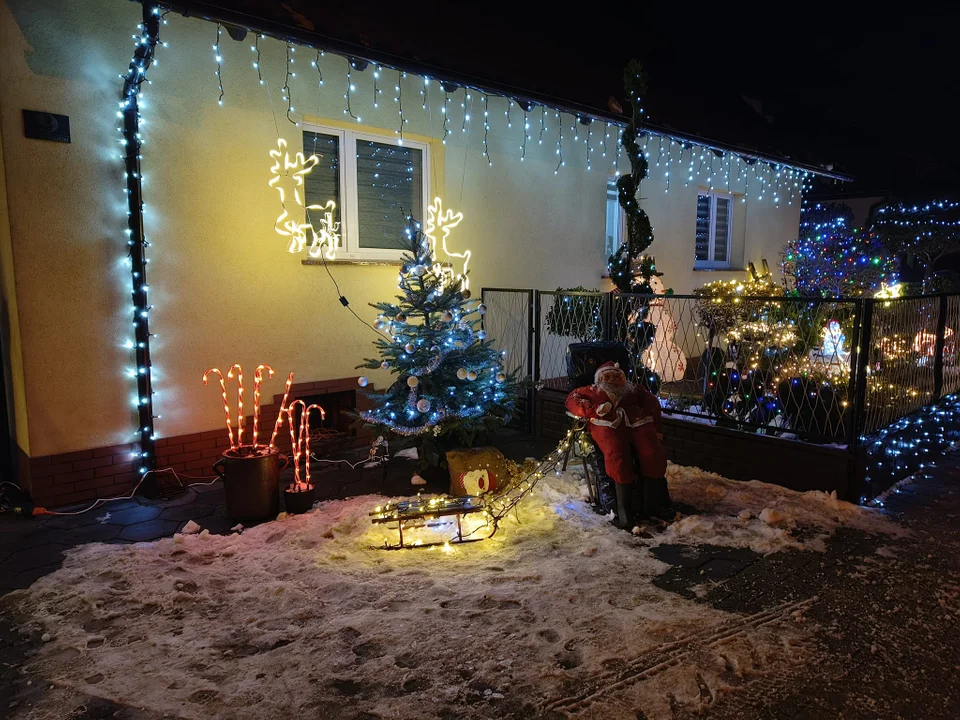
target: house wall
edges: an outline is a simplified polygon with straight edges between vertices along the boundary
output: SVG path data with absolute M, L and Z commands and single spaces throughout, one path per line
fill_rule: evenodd
M 218 391 L 200 384 L 204 369 L 240 362 L 248 371 L 266 361 L 279 373 L 264 393 L 278 392 L 287 371 L 306 381 L 355 376 L 357 361 L 372 353 L 373 334 L 339 304 L 337 291 L 322 267 L 304 267 L 272 228 L 280 206 L 268 185 L 269 152 L 280 135 L 299 148 L 301 131 L 287 120 L 281 94 L 285 46 L 268 38 L 260 42 L 267 86 L 258 85 L 250 39 L 238 43 L 222 35 L 224 106 L 219 106 L 212 46 L 216 33 L 214 24 L 170 14 L 160 33 L 171 47 L 160 49 L 144 93 L 143 164 L 152 312 L 154 378 L 158 436 L 165 437 L 208 431 L 223 423 Z M 130 60 L 140 6 L 126 1 L 2 0 L 0 7 L 0 115 L 23 361 L 22 397 L 30 425 L 20 447 L 34 457 L 130 443 L 135 425 L 135 384 L 130 378 L 130 274 L 124 250 L 125 203 L 116 118 L 119 78 Z M 587 172 L 583 135 L 574 143 L 571 116 L 563 116 L 565 166 L 555 175 L 557 118 L 548 115 L 543 145 L 538 145 L 539 111 L 531 112 L 526 161 L 518 162 L 524 113 L 514 104 L 511 129 L 504 129 L 506 100 L 490 98 L 490 168 L 482 154 L 483 116 L 480 95 L 474 92 L 468 133 L 461 132 L 461 92 L 452 95 L 449 138 L 443 143 L 442 89 L 431 82 L 427 110 L 422 110 L 419 78 L 404 79 L 405 133 L 431 144 L 430 192 L 465 214 L 457 233 L 459 246 L 473 249 L 471 287 L 602 286 L 606 170 L 595 140 L 592 171 Z M 696 188 L 678 188 L 662 194 L 656 176 L 643 186 L 656 234 L 655 255 L 669 285 L 679 292 L 728 273 L 692 273 Z M 321 59 L 325 83 L 319 88 L 311 54 L 303 48 L 295 54 L 297 77 L 291 80 L 293 106 L 309 120 L 343 122 L 346 61 L 330 54 Z M 734 227 L 749 260 L 767 257 L 774 266 L 777 248 L 796 233 L 797 211 L 751 200 L 738 209 Z M 396 267 L 335 265 L 330 268 L 349 304 L 366 321 L 376 316 L 366 304 L 395 295 Z M 394 78 L 385 71 L 379 110 L 372 107 L 372 71 L 354 72 L 354 107 L 364 120 L 359 129 L 392 137 L 398 118 L 393 99 Z M 72 144 L 24 139 L 21 116 L 24 107 L 70 115 Z M 390 375 L 377 371 L 371 379 L 381 383 Z

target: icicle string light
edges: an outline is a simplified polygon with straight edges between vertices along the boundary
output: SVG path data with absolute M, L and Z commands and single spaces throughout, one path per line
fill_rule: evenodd
M 222 32 L 222 27 L 221 23 L 217 23 L 216 32 L 216 41 L 213 46 L 214 58 L 217 66 L 215 72 L 217 79 L 219 91 L 218 103 L 221 107 L 223 105 L 224 89 L 222 82 L 222 77 L 221 73 L 222 65 L 222 57 L 220 49 L 220 40 Z

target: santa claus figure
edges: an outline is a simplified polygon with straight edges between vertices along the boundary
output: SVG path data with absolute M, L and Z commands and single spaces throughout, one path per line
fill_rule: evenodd
M 661 411 L 658 399 L 645 389 L 628 381 L 617 363 L 608 362 L 597 368 L 594 385 L 574 389 L 564 403 L 569 412 L 588 421 L 591 436 L 603 454 L 607 474 L 614 480 L 617 500 L 617 526 L 632 527 L 634 510 L 649 516 L 663 516 L 669 507 L 669 497 L 665 478 L 666 458 L 660 435 Z

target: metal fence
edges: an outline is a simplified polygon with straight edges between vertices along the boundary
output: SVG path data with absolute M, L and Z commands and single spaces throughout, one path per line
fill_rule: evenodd
M 634 379 L 652 388 L 670 413 L 738 430 L 823 443 L 852 444 L 914 412 L 943 395 L 960 390 L 960 370 L 956 363 L 955 331 L 960 328 L 960 295 L 889 299 L 836 299 L 669 296 L 523 290 L 483 289 L 486 329 L 536 388 L 568 391 L 567 350 L 571 343 L 605 340 L 623 341 L 629 351 Z

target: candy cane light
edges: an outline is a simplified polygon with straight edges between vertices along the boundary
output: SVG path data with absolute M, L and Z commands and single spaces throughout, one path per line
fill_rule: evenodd
M 310 412 L 315 409 L 320 411 L 321 419 L 325 419 L 325 411 L 321 406 L 314 404 L 307 406 L 304 401 L 298 399 L 291 403 L 285 411 L 287 418 L 291 443 L 291 450 L 293 454 L 294 476 L 294 491 L 301 492 L 307 490 L 312 486 L 311 480 L 310 451 L 310 437 L 309 420 Z M 295 429 L 294 408 L 298 405 L 302 408 L 298 428 Z M 300 466 L 300 458 L 305 455 L 305 482 L 301 481 Z
M 209 375 L 215 375 L 219 377 L 223 409 L 230 445 L 230 450 L 237 451 L 245 447 L 252 448 L 255 454 L 260 446 L 258 442 L 261 391 L 265 370 L 267 380 L 276 373 L 269 365 L 261 364 L 257 366 L 254 376 L 253 427 L 251 445 L 245 446 L 243 442 L 244 414 L 243 397 L 244 391 L 242 366 L 234 363 L 225 375 L 219 368 L 212 368 L 204 372 L 202 379 L 204 386 L 208 384 Z M 225 380 L 237 379 L 237 426 L 235 435 Z M 268 449 L 274 448 L 275 439 L 281 424 L 294 374 L 291 372 L 288 376 L 282 402 Z

